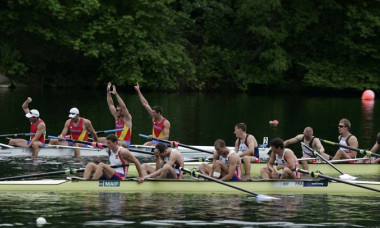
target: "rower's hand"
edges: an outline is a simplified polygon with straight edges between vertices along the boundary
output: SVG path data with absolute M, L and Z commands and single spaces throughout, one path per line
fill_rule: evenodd
M 148 140 L 152 140 L 153 136 L 152 135 L 148 135 L 148 139 L 147 137 Z
M 26 100 L 27 103 L 31 103 L 32 102 L 32 98 L 30 97 L 29 96 Z
M 112 83 L 110 82 L 108 82 L 107 87 L 107 92 L 110 92 L 110 87 L 111 89 Z
M 135 87 L 134 85 L 134 87 L 137 92 L 141 92 L 140 91 L 139 83 L 137 82 Z
M 144 181 L 144 177 L 139 177 L 138 181 L 139 183 L 143 183 Z
M 60 135 L 57 137 L 59 141 L 62 141 L 65 137 L 62 135 Z
M 112 88 L 113 88 L 111 92 L 112 94 L 116 94 L 117 93 L 116 88 L 116 87 L 113 83 Z

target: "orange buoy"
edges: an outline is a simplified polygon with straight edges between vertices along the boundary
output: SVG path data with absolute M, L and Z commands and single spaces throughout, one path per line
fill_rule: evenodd
M 374 100 L 375 98 L 375 93 L 371 90 L 365 90 L 362 94 L 362 95 L 361 99 L 364 100 Z

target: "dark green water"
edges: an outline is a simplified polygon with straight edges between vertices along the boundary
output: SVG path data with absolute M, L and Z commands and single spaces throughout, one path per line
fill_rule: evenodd
M 380 118 L 377 117 L 380 112 L 380 106 L 373 103 L 364 103 L 357 97 L 302 97 L 302 95 L 268 95 L 262 96 L 242 94 L 230 94 L 226 95 L 214 94 L 163 94 L 151 93 L 145 95 L 151 106 L 156 105 L 162 106 L 164 110 L 164 115 L 171 123 L 170 139 L 189 145 L 212 145 L 216 138 L 223 138 L 228 145 L 233 145 L 235 140 L 233 132 L 235 123 L 244 122 L 248 125 L 248 133 L 255 135 L 259 142 L 266 136 L 270 138 L 279 137 L 286 139 L 301 133 L 306 126 L 312 126 L 316 136 L 333 141 L 337 141 L 338 133 L 337 126 L 340 118 L 348 118 L 352 124 L 351 132 L 358 137 L 360 148 L 371 148 L 375 141 L 377 132 L 380 131 Z M 95 130 L 113 129 L 114 125 L 114 118 L 110 115 L 106 101 L 106 93 L 101 91 L 65 90 L 53 90 L 33 91 L 25 89 L 0 89 L 0 134 L 24 132 L 29 132 L 29 123 L 21 108 L 22 104 L 29 95 L 34 99 L 29 108 L 39 109 L 42 119 L 46 122 L 48 135 L 58 135 L 61 131 L 65 122 L 68 118 L 69 109 L 74 106 L 79 108 L 82 116 L 91 120 Z M 140 144 L 145 141 L 138 134 L 150 134 L 152 126 L 151 119 L 142 106 L 136 93 L 127 93 L 119 91 L 133 117 L 132 144 Z M 280 123 L 277 128 L 271 127 L 267 122 L 276 118 Z M 329 146 L 325 146 L 327 150 L 335 154 L 336 148 Z M 298 151 L 299 145 L 290 147 Z M 8 141 L 0 140 L 3 144 Z
M 36 227 L 35 222 L 38 217 L 44 216 L 49 224 L 43 227 L 108 227 L 119 226 L 142 227 L 289 227 L 375 227 L 379 226 L 380 196 L 358 196 L 298 195 L 282 196 L 282 201 L 270 202 L 257 202 L 253 199 L 242 195 L 209 195 L 88 193 L 77 194 L 51 193 L 0 193 L 0 226 Z M 212 145 L 215 139 L 222 138 L 231 147 L 236 139 L 233 133 L 234 124 L 244 121 L 248 126 L 248 132 L 254 134 L 260 143 L 263 136 L 289 138 L 302 132 L 305 126 L 313 127 L 316 136 L 335 141 L 338 135 L 337 126 L 340 119 L 346 117 L 352 122 L 352 132 L 358 137 L 361 148 L 371 148 L 380 129 L 380 108 L 376 102 L 372 104 L 363 104 L 359 98 L 329 97 L 306 97 L 291 95 L 256 96 L 241 94 L 237 95 L 201 94 L 144 94 L 151 105 L 161 105 L 164 109 L 164 116 L 171 121 L 171 139 L 190 145 Z M 28 132 L 29 124 L 20 106 L 29 95 L 34 99 L 30 107 L 38 109 L 46 123 L 48 135 L 58 135 L 62 129 L 70 108 L 76 106 L 81 111 L 81 115 L 91 120 L 96 130 L 112 129 L 115 123 L 108 110 L 105 92 L 74 90 L 54 90 L 34 91 L 22 89 L 10 90 L 0 88 L 0 134 Z M 0 159 L 1 175 L 56 171 L 72 165 L 84 166 L 87 161 L 63 161 L 33 162 L 29 160 L 18 160 Z M 151 121 L 135 93 L 129 94 L 119 91 L 126 103 L 133 117 L 132 144 L 142 144 L 144 139 L 137 137 L 139 133 L 147 134 L 151 132 Z M 278 119 L 280 123 L 277 128 L 270 127 L 268 120 Z M 336 151 L 335 147 L 325 145 L 326 150 L 332 154 Z M 291 147 L 299 154 L 299 144 Z M 8 142 L 1 138 L 2 143 Z

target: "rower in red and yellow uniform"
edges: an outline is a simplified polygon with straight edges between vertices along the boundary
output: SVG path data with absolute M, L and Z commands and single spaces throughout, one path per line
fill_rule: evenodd
M 44 122 L 40 117 L 39 111 L 35 109 L 29 110 L 28 105 L 32 102 L 32 98 L 28 97 L 24 103 L 22 104 L 22 108 L 26 114 L 25 116 L 30 120 L 30 140 L 20 139 L 12 139 L 9 141 L 9 145 L 30 148 L 33 150 L 32 157 L 35 158 L 39 155 L 38 154 L 39 148 L 41 148 L 45 147 L 46 126 Z
M 163 111 L 162 107 L 158 106 L 156 106 L 150 107 L 150 106 L 147 100 L 145 99 L 140 90 L 140 89 L 138 82 L 135 88 L 139 96 L 141 102 L 144 107 L 148 113 L 152 118 L 153 124 L 153 128 L 152 135 L 149 135 L 149 138 L 155 137 L 160 139 L 167 140 L 169 139 L 170 127 L 170 123 L 167 119 L 162 116 Z M 158 143 L 157 141 L 153 140 L 154 141 L 146 142 L 144 145 L 152 146 Z
M 88 141 L 88 131 L 92 134 L 95 142 L 99 142 L 98 137 L 94 129 L 90 120 L 84 118 L 79 116 L 79 110 L 75 107 L 70 109 L 69 115 L 70 119 L 67 120 L 61 133 L 58 137 L 58 139 L 50 139 L 50 145 L 64 145 L 68 146 L 81 147 L 86 146 L 85 144 L 68 142 L 64 140 L 64 139 L 69 130 L 70 132 L 70 138 L 74 140 Z M 74 150 L 74 154 L 76 157 L 80 157 L 80 150 L 76 148 Z
M 124 147 L 129 147 L 131 143 L 132 117 L 127 108 L 121 97 L 119 95 L 116 90 L 116 86 L 109 82 L 107 86 L 107 103 L 110 111 L 112 115 L 115 119 L 115 128 L 116 130 L 120 129 L 124 129 L 122 131 L 118 131 L 117 130 L 116 135 L 119 140 L 119 145 L 123 146 Z M 118 104 L 115 108 L 115 106 L 113 101 L 112 94 L 114 94 L 117 100 Z M 98 140 L 104 144 L 106 143 L 106 138 L 101 136 Z
M 166 144 L 162 143 L 158 143 L 155 148 L 156 164 L 156 168 L 154 168 L 148 164 L 143 164 L 142 166 L 144 174 L 145 174 L 144 179 L 157 177 L 161 178 L 180 179 L 182 178 L 183 172 L 179 167 L 184 167 L 184 159 L 182 154 L 176 149 L 169 148 Z

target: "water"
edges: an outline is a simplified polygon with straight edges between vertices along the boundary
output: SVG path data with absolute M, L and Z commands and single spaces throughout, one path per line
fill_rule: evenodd
M 380 208 L 380 197 L 368 197 L 364 196 L 347 199 L 347 196 L 312 195 L 289 195 L 281 196 L 283 200 L 259 203 L 245 196 L 237 195 L 200 195 L 178 194 L 132 194 L 110 193 L 84 193 L 80 194 L 32 193 L 14 194 L 0 194 L 1 212 L 0 226 L 8 225 L 19 227 L 35 227 L 35 219 L 43 216 L 49 224 L 45 227 L 76 227 L 89 226 L 100 227 L 121 226 L 144 227 L 234 227 L 331 227 L 377 227 L 379 221 L 376 215 Z
M 142 227 L 282 227 L 377 227 L 379 223 L 377 213 L 380 209 L 380 195 L 370 196 L 292 195 L 279 196 L 283 200 L 270 202 L 259 202 L 245 195 L 201 195 L 179 194 L 133 194 L 111 193 L 11 193 L 0 193 L 0 226 L 36 227 L 36 219 L 41 216 L 47 219 L 47 227 L 102 227 L 119 226 Z M 337 141 L 338 132 L 337 127 L 339 119 L 346 117 L 352 122 L 352 132 L 358 137 L 360 148 L 371 148 L 375 141 L 376 135 L 380 128 L 379 107 L 376 102 L 362 103 L 359 98 L 349 97 L 304 97 L 292 95 L 263 95 L 231 94 L 227 95 L 211 94 L 162 94 L 153 93 L 144 95 L 151 105 L 161 105 L 164 109 L 164 116 L 171 121 L 171 139 L 190 145 L 212 145 L 216 138 L 223 138 L 230 147 L 235 141 L 233 130 L 235 123 L 244 122 L 248 125 L 248 132 L 254 134 L 260 143 L 264 136 L 289 138 L 301 133 L 306 126 L 313 126 L 315 135 L 328 140 Z M 91 120 L 96 130 L 112 129 L 114 121 L 108 110 L 105 91 L 52 90 L 36 91 L 25 89 L 6 90 L 0 88 L 0 134 L 16 133 L 30 131 L 28 121 L 24 116 L 21 105 L 29 95 L 34 99 L 30 107 L 38 109 L 47 125 L 49 135 L 59 135 L 68 116 L 69 109 L 74 106 L 79 108 L 81 115 Z M 81 159 L 33 161 L 29 159 L 16 160 L 0 159 L 0 176 L 19 175 L 35 172 L 46 172 L 62 170 L 68 167 L 83 167 L 89 160 Z M 142 106 L 136 94 L 119 91 L 133 117 L 132 144 L 140 144 L 146 141 L 137 134 L 149 134 L 151 130 L 151 120 Z M 276 129 L 269 125 L 268 120 L 278 119 L 280 123 Z M 334 146 L 325 145 L 327 152 L 333 154 L 336 150 Z M 290 146 L 300 156 L 299 144 Z M 0 139 L 0 143 L 7 143 L 6 139 Z

